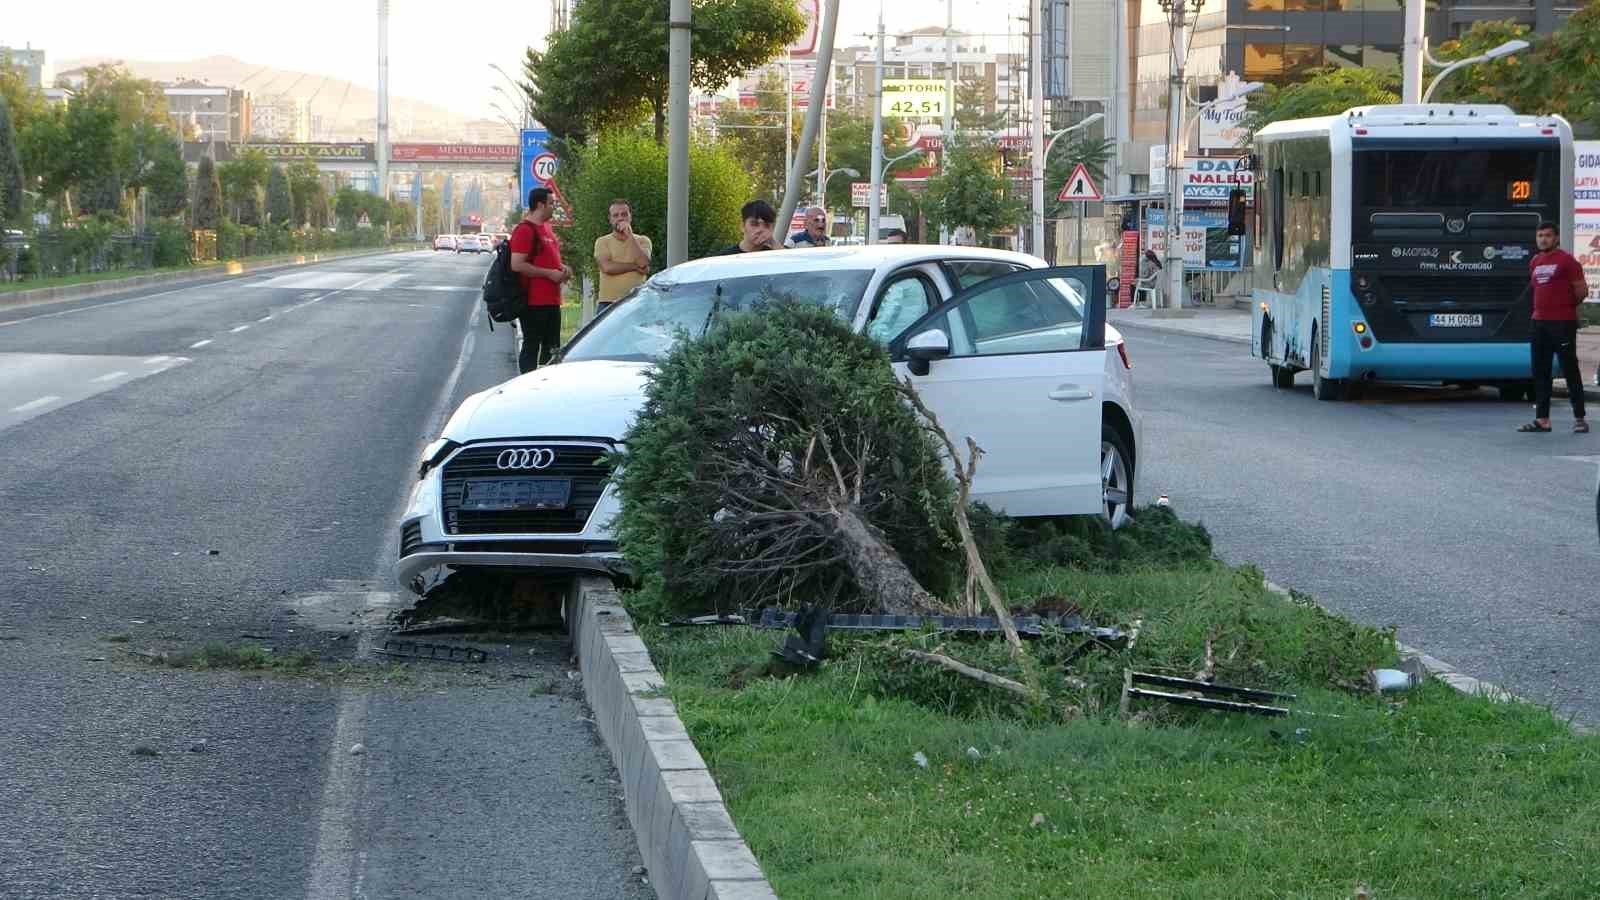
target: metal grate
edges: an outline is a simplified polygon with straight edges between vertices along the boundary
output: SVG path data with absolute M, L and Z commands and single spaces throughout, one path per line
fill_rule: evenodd
M 496 444 L 463 449 L 445 465 L 441 479 L 441 501 L 446 530 L 449 534 L 517 534 L 576 533 L 582 531 L 603 493 L 609 473 L 604 459 L 610 449 L 602 445 L 576 445 Z M 473 478 L 516 477 L 531 474 L 546 477 L 564 477 L 573 479 L 569 505 L 566 509 L 550 510 L 490 512 L 459 510 L 465 479 Z M 495 461 L 505 449 L 548 449 L 555 452 L 555 462 L 536 473 L 500 470 Z
M 1331 297 L 1329 285 L 1324 284 L 1321 289 L 1321 313 L 1318 339 L 1320 346 L 1320 361 L 1325 368 L 1328 364 L 1330 343 Z
M 400 554 L 402 558 L 415 552 L 422 543 L 420 522 L 414 521 L 405 524 L 402 528 Z

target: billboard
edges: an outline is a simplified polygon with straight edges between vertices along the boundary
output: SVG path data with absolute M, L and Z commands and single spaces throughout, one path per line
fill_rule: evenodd
M 884 79 L 881 106 L 883 117 L 918 118 L 943 118 L 948 102 L 944 80 L 924 79 Z
M 813 54 L 815 51 L 821 19 L 820 0 L 795 0 L 797 8 L 805 20 L 805 25 L 799 38 L 787 47 L 787 51 L 793 55 L 803 56 Z
M 390 159 L 396 162 L 463 162 L 512 163 L 518 159 L 518 146 L 513 144 L 451 144 L 429 143 L 396 143 L 390 145 Z
M 870 204 L 870 184 L 866 182 L 851 182 L 851 206 L 857 208 L 868 208 Z M 879 189 L 880 208 L 887 208 L 887 183 L 880 182 Z
M 1242 269 L 1246 248 L 1246 240 L 1241 236 L 1227 235 L 1228 218 L 1226 210 L 1188 209 L 1183 214 L 1182 247 L 1185 267 L 1189 269 L 1203 269 L 1221 271 L 1236 271 Z M 1165 225 L 1165 210 L 1151 207 L 1146 213 L 1145 228 L 1145 246 L 1163 258 L 1166 251 L 1167 235 Z
M 1574 222 L 1571 251 L 1583 267 L 1589 288 L 1588 302 L 1600 304 L 1600 141 L 1575 141 L 1574 146 L 1575 156 L 1574 179 Z
M 1247 105 L 1245 96 L 1230 100 L 1202 106 L 1199 113 L 1199 148 L 1205 150 L 1238 150 L 1249 141 L 1249 130 L 1243 126 Z

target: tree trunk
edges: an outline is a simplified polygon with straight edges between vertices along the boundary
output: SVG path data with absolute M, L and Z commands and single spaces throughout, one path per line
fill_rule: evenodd
M 848 566 L 862 594 L 875 599 L 884 612 L 902 615 L 936 614 L 947 612 L 943 604 L 919 584 L 880 530 L 867 521 L 854 504 L 834 505 L 833 512 Z
M 655 140 L 658 146 L 663 146 L 666 138 L 666 100 L 659 95 L 651 98 L 655 130 Z

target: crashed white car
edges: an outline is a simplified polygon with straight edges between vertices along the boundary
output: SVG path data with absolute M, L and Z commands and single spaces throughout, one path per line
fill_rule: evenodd
M 1047 268 L 1033 256 L 987 249 L 930 245 L 879 245 L 787 250 L 700 259 L 659 273 L 589 324 L 564 348 L 559 362 L 467 398 L 426 453 L 401 529 L 397 577 L 403 587 L 434 566 L 627 573 L 609 528 L 619 504 L 604 461 L 622 442 L 643 401 L 648 372 L 685 335 L 700 335 L 722 314 L 750 309 L 777 297 L 828 307 L 888 348 L 896 372 L 911 379 L 952 436 L 972 436 L 984 450 L 972 497 L 1012 516 L 1099 515 L 1120 526 L 1129 514 L 1142 437 L 1124 339 L 1105 322 L 1104 268 L 1098 266 Z

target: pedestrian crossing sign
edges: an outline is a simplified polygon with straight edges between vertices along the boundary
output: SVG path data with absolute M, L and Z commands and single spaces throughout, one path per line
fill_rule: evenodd
M 1079 163 L 1067 180 L 1057 198 L 1058 201 L 1100 201 L 1102 196 L 1100 191 L 1093 181 L 1083 163 Z

